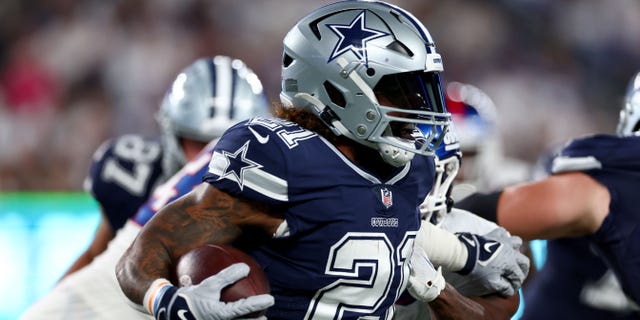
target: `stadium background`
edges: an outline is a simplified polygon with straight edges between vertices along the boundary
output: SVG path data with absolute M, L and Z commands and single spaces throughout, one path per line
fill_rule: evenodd
M 15 319 L 18 313 L 49 289 L 90 240 L 99 218 L 97 206 L 82 190 L 82 182 L 89 166 L 91 154 L 105 139 L 126 133 L 139 133 L 152 136 L 159 132 L 153 115 L 172 77 L 195 58 L 207 55 L 224 54 L 243 59 L 259 75 L 271 100 L 278 98 L 281 39 L 298 18 L 327 1 L 272 0 L 254 1 L 213 0 L 123 0 L 111 1 L 89 0 L 5 0 L 0 5 L 0 193 L 0 252 L 2 259 L 0 281 L 0 319 Z M 444 80 L 472 83 L 485 91 L 495 100 L 500 116 L 498 125 L 506 155 L 532 163 L 545 151 L 570 137 L 593 132 L 612 132 L 628 80 L 640 67 L 640 2 L 633 0 L 602 1 L 598 0 L 555 1 L 551 0 L 389 0 L 408 10 L 425 23 L 434 38 L 445 63 Z

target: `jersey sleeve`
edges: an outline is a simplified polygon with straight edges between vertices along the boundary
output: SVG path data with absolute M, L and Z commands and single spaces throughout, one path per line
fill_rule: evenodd
M 122 227 L 128 218 L 132 217 L 149 196 L 152 189 L 159 181 L 162 176 L 161 160 L 162 150 L 159 142 L 145 139 L 136 135 L 127 135 L 106 142 L 96 150 L 94 155 L 85 187 L 92 195 L 96 199 L 114 231 Z
M 640 215 L 637 209 L 637 191 L 640 184 L 640 137 L 621 137 L 606 135 L 597 135 L 573 141 L 564 148 L 561 157 L 554 159 L 554 172 L 579 171 L 584 172 L 608 189 L 610 196 L 609 213 L 596 233 L 590 237 L 595 243 L 600 256 L 604 258 L 613 269 L 620 280 L 624 290 L 636 303 L 640 303 L 640 274 L 636 271 L 640 269 Z M 556 161 L 564 166 L 556 165 Z
M 268 126 L 252 124 L 247 120 L 232 127 L 222 136 L 214 149 L 208 172 L 203 176 L 203 181 L 212 185 L 221 190 L 233 195 L 242 195 L 243 197 L 275 205 L 281 205 L 289 200 L 287 178 L 288 159 L 283 156 L 281 140 L 273 131 L 269 130 Z
M 186 194 L 201 183 L 203 175 L 208 171 L 208 164 L 211 158 L 213 147 L 212 145 L 205 148 L 196 158 L 185 165 L 182 169 L 163 184 L 154 189 L 153 194 L 145 204 L 140 207 L 133 219 L 138 224 L 142 226 L 158 212 L 161 208 Z

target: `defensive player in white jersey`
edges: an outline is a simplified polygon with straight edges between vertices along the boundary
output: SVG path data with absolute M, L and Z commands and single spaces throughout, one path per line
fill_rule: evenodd
M 439 296 L 428 304 L 413 299 L 405 294 L 397 303 L 397 311 L 394 320 L 419 320 L 430 319 L 433 313 L 437 319 L 510 319 L 518 308 L 519 298 L 517 291 L 527 275 L 529 268 L 529 259 L 518 251 L 522 243 L 520 237 L 512 236 L 503 228 L 470 212 L 452 207 L 451 191 L 460 166 L 461 154 L 458 141 L 453 130 L 448 133 L 444 143 L 436 150 L 436 180 L 433 188 L 420 208 L 425 220 L 416 241 L 425 247 L 432 260 L 441 260 L 436 256 L 443 254 L 433 251 L 433 243 L 438 238 L 431 235 L 436 227 L 455 233 L 468 250 L 478 255 L 484 267 L 491 268 L 503 268 L 504 272 L 480 282 L 472 276 L 448 270 L 444 270 L 444 277 L 449 285 Z M 486 286 L 486 281 L 495 283 L 490 286 Z M 486 237 L 477 237 L 482 234 Z
M 138 136 L 125 136 L 105 144 L 96 153 L 89 184 L 93 195 L 101 204 L 103 218 L 93 243 L 87 252 L 75 264 L 51 292 L 32 306 L 23 314 L 22 319 L 125 319 L 141 315 L 126 304 L 126 300 L 118 288 L 114 273 L 115 263 L 140 228 L 133 223 L 125 221 L 133 216 L 151 191 L 167 175 L 174 173 L 187 161 L 195 158 L 207 142 L 221 135 L 229 126 L 249 117 L 268 113 L 268 108 L 261 84 L 256 75 L 239 60 L 223 56 L 198 59 L 178 75 L 163 100 L 158 117 L 163 133 L 163 143 L 144 139 Z M 120 229 L 115 239 L 111 240 L 115 231 Z

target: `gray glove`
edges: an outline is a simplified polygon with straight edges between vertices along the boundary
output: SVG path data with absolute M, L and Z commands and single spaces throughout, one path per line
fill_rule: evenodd
M 458 238 L 468 249 L 468 259 L 463 269 L 457 272 L 463 278 L 454 277 L 451 282 L 458 282 L 455 286 L 463 295 L 478 296 L 494 293 L 498 293 L 505 296 L 512 296 L 521 286 L 529 271 L 530 262 L 528 258 L 519 251 L 522 244 L 521 238 L 509 234 L 504 228 L 499 227 L 484 236 L 468 233 L 457 233 Z M 444 277 L 449 281 L 449 277 Z
M 159 320 L 176 320 L 180 319 L 199 320 L 221 320 L 236 319 L 247 315 L 253 312 L 266 309 L 274 304 L 273 296 L 266 294 L 248 297 L 234 302 L 220 302 L 220 293 L 223 288 L 247 276 L 249 272 L 249 266 L 243 263 L 236 263 L 207 278 L 197 285 L 178 288 L 168 285 L 161 288 L 153 305 L 153 316 Z M 263 316 L 256 319 L 267 320 Z

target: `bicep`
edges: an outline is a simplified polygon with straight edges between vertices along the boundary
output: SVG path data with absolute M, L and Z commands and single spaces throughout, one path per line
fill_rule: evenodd
M 512 233 L 520 236 L 526 240 L 535 239 L 545 239 L 570 236 L 578 236 L 587 234 L 594 231 L 595 225 L 598 225 L 607 213 L 609 193 L 605 187 L 589 176 L 580 172 L 572 172 L 554 175 L 539 181 L 514 186 L 506 188 L 499 199 L 497 217 L 499 223 Z

